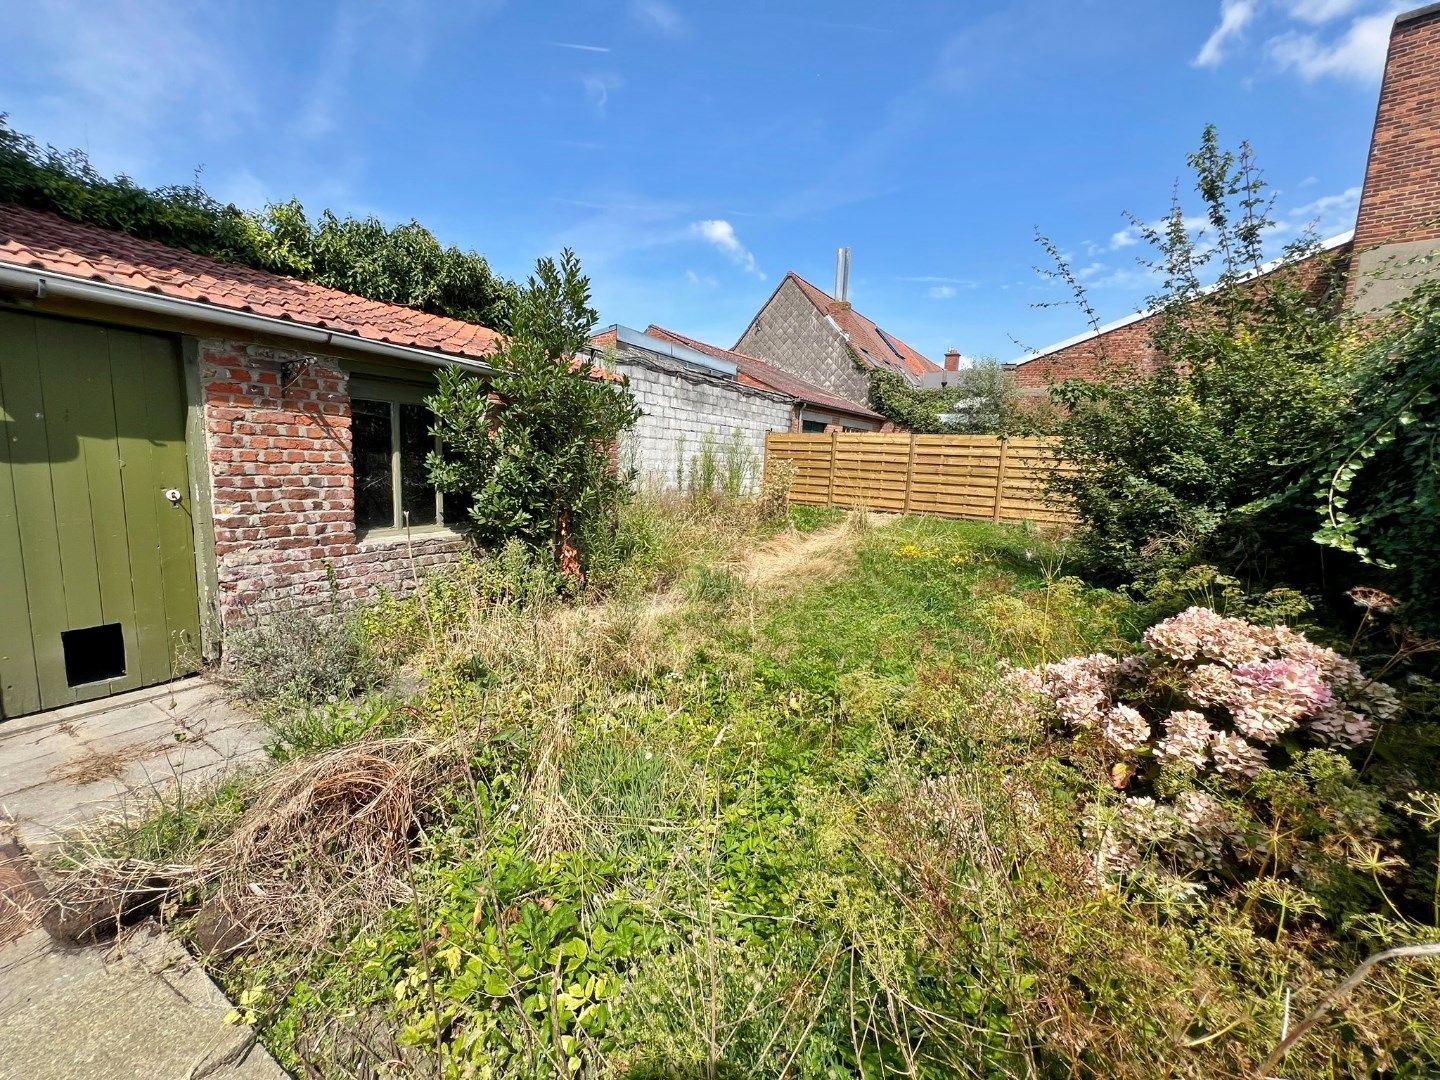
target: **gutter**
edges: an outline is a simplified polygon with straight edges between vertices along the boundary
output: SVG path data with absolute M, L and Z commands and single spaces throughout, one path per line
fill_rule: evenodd
M 332 332 L 283 319 L 219 307 L 212 304 L 154 294 L 104 282 L 85 281 L 43 270 L 0 264 L 0 288 L 22 291 L 37 300 L 55 297 L 151 314 L 187 318 L 223 327 L 241 329 L 318 347 L 333 346 L 394 360 L 404 360 L 438 368 L 454 366 L 479 374 L 493 374 L 494 368 L 482 362 L 460 358 L 434 350 L 367 340 L 347 331 Z

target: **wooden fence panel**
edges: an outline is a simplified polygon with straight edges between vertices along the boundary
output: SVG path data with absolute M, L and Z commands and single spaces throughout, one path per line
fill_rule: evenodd
M 775 461 L 790 461 L 796 471 L 790 494 L 791 503 L 931 514 L 950 517 L 1063 524 L 1074 520 L 1072 514 L 1048 498 L 1047 482 L 1052 473 L 1071 469 L 1058 456 L 1054 443 L 1044 439 L 1001 439 L 992 436 L 837 433 L 822 434 L 771 433 L 766 438 L 765 463 L 767 472 Z

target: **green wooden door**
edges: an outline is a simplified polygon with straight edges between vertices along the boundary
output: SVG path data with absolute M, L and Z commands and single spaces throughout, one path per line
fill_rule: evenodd
M 0 636 L 0 717 L 10 717 L 158 683 L 195 670 L 199 657 L 198 605 L 185 440 L 185 406 L 179 350 L 169 337 L 0 310 Z

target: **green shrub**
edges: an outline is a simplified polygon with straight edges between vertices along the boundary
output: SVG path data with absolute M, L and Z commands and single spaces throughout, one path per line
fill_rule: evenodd
M 495 275 L 481 254 L 444 246 L 425 227 L 413 221 L 389 228 L 376 218 L 341 218 L 326 210 L 313 224 L 298 201 L 267 205 L 264 210 L 249 212 L 216 200 L 197 182 L 146 189 L 125 176 L 107 178 L 95 171 L 82 151 L 59 152 L 13 130 L 0 113 L 0 201 L 53 212 L 71 220 L 121 232 L 228 261 L 301 278 L 377 300 L 503 329 L 507 326 L 515 285 Z
M 1440 635 L 1440 451 L 1440 283 L 1426 282 L 1393 309 L 1394 324 L 1366 347 L 1355 401 L 1341 420 L 1339 446 L 1324 459 L 1319 483 L 1323 522 L 1315 537 L 1321 543 L 1355 554 L 1388 573 L 1403 594 L 1403 616 L 1424 632 Z
M 441 370 L 437 393 L 428 400 L 445 453 L 431 453 L 429 472 L 439 490 L 471 497 L 469 519 L 479 543 L 496 547 L 514 539 L 561 562 L 573 558 L 575 542 L 609 520 L 628 492 L 631 476 L 621 474 L 612 461 L 611 450 L 640 414 L 626 388 L 598 379 L 574 359 L 587 353 L 589 331 L 597 316 L 590 304 L 589 284 L 572 252 L 565 251 L 559 262 L 542 258 L 515 304 L 511 333 L 488 360 L 497 371 L 493 386 L 454 366 Z
M 251 701 L 284 707 L 347 699 L 381 686 L 389 673 L 386 666 L 366 645 L 365 638 L 356 622 L 335 612 L 318 612 L 308 608 L 272 612 L 254 620 L 248 625 L 228 632 L 224 644 L 227 676 L 238 692 Z
M 1295 499 L 1276 498 L 1310 470 L 1333 440 L 1351 392 L 1351 322 L 1337 313 L 1341 277 L 1332 261 L 1321 258 L 1318 284 L 1293 261 L 1314 254 L 1312 241 L 1287 248 L 1288 266 L 1254 278 L 1265 263 L 1262 246 L 1268 225 L 1263 183 L 1245 146 L 1238 155 L 1219 150 L 1214 129 L 1207 129 L 1202 148 L 1190 157 L 1208 226 L 1197 238 L 1177 202 L 1162 230 L 1136 223 L 1158 253 L 1151 267 L 1163 281 L 1152 340 L 1156 355 L 1154 370 L 1141 370 L 1102 355 L 1100 381 L 1068 381 L 1051 389 L 1063 412 L 1057 424 L 1062 454 L 1076 471 L 1054 475 L 1053 487 L 1079 514 L 1078 552 L 1089 572 L 1111 583 L 1133 580 L 1161 565 L 1204 561 L 1255 577 L 1317 575 L 1320 563 L 1308 554 L 1309 522 Z M 1076 285 L 1078 301 L 1094 316 L 1063 259 L 1056 274 Z

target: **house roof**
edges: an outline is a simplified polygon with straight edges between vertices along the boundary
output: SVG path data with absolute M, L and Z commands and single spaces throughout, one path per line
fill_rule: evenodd
M 742 384 L 783 394 L 825 409 L 871 420 L 882 421 L 886 418 L 869 409 L 825 391 L 810 383 L 778 368 L 761 359 L 735 350 L 725 349 L 652 324 L 645 330 L 648 335 L 682 345 L 735 364 L 737 369 L 737 378 Z
M 894 335 L 883 330 L 873 321 L 860 313 L 847 303 L 841 303 L 793 271 L 786 274 L 786 280 L 793 280 L 821 313 L 832 318 L 844 334 L 853 352 L 866 367 L 898 371 L 914 380 L 927 373 L 944 369 Z
M 373 342 L 432 351 L 450 356 L 480 359 L 494 350 L 500 338 L 496 331 L 479 325 L 353 295 L 324 286 L 217 259 L 96 227 L 72 222 L 53 214 L 11 205 L 0 205 L 0 263 L 117 286 L 144 293 L 272 318 L 335 333 L 343 346 L 342 334 Z

